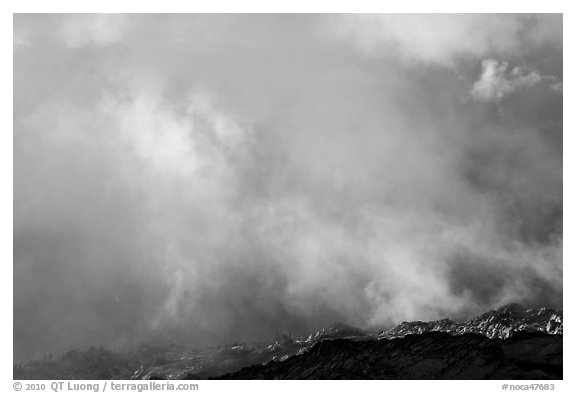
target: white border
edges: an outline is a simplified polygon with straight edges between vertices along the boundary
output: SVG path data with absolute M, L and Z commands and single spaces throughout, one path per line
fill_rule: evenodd
M 68 0 L 32 1 L 3 1 L 0 23 L 2 34 L 2 87 L 2 121 L 4 130 L 1 134 L 0 171 L 4 187 L 1 193 L 1 252 L 3 265 L 1 274 L 2 324 L 1 391 L 12 391 L 12 339 L 13 335 L 12 294 L 13 198 L 13 136 L 11 131 L 13 126 L 12 88 L 13 62 L 12 13 L 99 12 L 176 12 L 180 13 L 187 12 L 337 12 L 496 12 L 500 13 L 519 12 L 564 12 L 564 35 L 566 42 L 564 54 L 564 69 L 568 71 L 563 78 L 565 108 L 573 108 L 572 89 L 574 85 L 570 70 L 574 69 L 572 37 L 576 37 L 574 31 L 573 2 L 552 0 L 542 1 L 510 1 L 486 0 L 476 3 L 439 0 L 433 1 L 411 1 L 391 2 L 367 0 L 333 1 L 291 0 L 283 3 L 259 0 L 214 0 L 202 2 L 175 0 L 138 1 L 102 0 L 89 3 Z M 268 392 L 272 389 L 278 392 L 286 392 L 298 389 L 315 389 L 339 391 L 361 390 L 381 392 L 383 388 L 398 391 L 421 390 L 487 392 L 501 391 L 502 381 L 308 381 L 260 381 L 232 382 L 200 381 L 200 391 L 228 391 L 248 389 L 255 392 Z M 574 156 L 570 154 L 574 147 L 574 118 L 571 110 L 564 110 L 564 146 L 564 284 L 564 295 L 565 345 L 564 381 L 554 381 L 557 391 L 575 391 L 574 365 L 573 312 L 574 288 L 570 285 L 574 274 L 574 232 L 571 225 L 574 221 L 575 187 L 570 175 L 576 167 Z M 529 381 L 509 381 L 506 383 L 529 383 Z

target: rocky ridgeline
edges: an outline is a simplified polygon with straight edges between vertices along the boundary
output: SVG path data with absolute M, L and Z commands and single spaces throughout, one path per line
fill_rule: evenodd
M 368 337 L 370 335 L 368 333 L 361 329 L 354 327 L 341 323 L 334 323 L 328 327 L 311 334 L 309 336 L 305 341 L 309 344 L 313 344 L 319 341 L 326 339 L 338 339 L 342 338 L 355 339 L 360 339 Z
M 561 372 L 561 359 L 563 323 L 562 312 L 546 308 L 529 310 L 514 304 L 487 312 L 468 321 L 459 323 L 446 319 L 428 322 L 405 322 L 389 330 L 379 333 L 372 333 L 337 322 L 306 337 L 294 338 L 290 335 L 280 334 L 270 343 L 246 343 L 196 349 L 178 345 L 156 346 L 144 345 L 123 351 L 115 352 L 104 350 L 73 351 L 53 361 L 35 362 L 14 367 L 14 379 L 204 379 L 225 375 L 232 378 L 355 378 L 466 378 L 472 374 L 482 378 L 496 378 L 503 375 L 493 369 L 498 363 L 507 370 L 509 378 L 556 378 Z M 455 374 L 449 370 L 462 368 L 449 359 L 469 359 L 475 366 L 482 367 L 479 360 L 472 360 L 475 356 L 491 358 L 497 363 L 485 362 L 487 368 L 480 370 L 472 369 L 462 370 Z M 510 358 L 509 354 L 525 352 L 527 359 Z M 435 349 L 431 352 L 420 347 L 422 343 Z M 521 340 L 517 334 L 531 335 Z
M 421 334 L 407 335 L 401 338 L 381 340 L 354 341 L 345 339 L 323 340 L 314 344 L 310 350 L 281 362 L 273 362 L 263 365 L 254 365 L 232 373 L 226 374 L 215 379 L 507 379 L 561 379 L 563 374 L 562 361 L 563 348 L 561 335 L 552 335 L 534 332 L 521 332 L 505 340 L 491 339 L 479 334 L 466 333 L 461 335 L 453 335 L 442 332 L 426 332 Z
M 459 335 L 467 333 L 475 333 L 483 335 L 489 338 L 498 338 L 503 339 L 508 338 L 514 333 L 522 331 L 531 332 L 538 332 L 557 335 L 563 335 L 563 311 L 548 308 L 532 309 L 527 309 L 517 304 L 512 304 L 487 312 L 466 322 L 457 323 L 448 319 L 426 322 L 405 322 L 389 330 L 379 333 L 379 339 L 385 339 L 401 337 L 411 334 L 421 334 L 427 332 L 443 332 L 455 335 Z
M 561 379 L 563 375 L 563 312 L 547 308 L 527 309 L 515 303 L 486 313 L 465 322 L 455 322 L 448 319 L 426 322 L 405 322 L 391 329 L 376 335 L 342 324 L 335 324 L 309 336 L 297 355 L 277 361 L 254 365 L 232 373 L 225 374 L 217 379 Z

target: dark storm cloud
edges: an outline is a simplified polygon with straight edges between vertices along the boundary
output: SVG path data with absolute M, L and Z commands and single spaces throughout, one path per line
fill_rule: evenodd
M 122 345 L 153 339 L 184 341 L 195 345 L 240 339 L 262 339 L 282 328 L 302 333 L 338 320 L 370 328 L 409 319 L 424 319 L 463 314 L 509 302 L 560 305 L 562 289 L 562 53 L 561 16 L 454 16 L 136 15 L 18 15 L 14 26 L 14 278 L 15 354 L 17 358 L 89 344 Z

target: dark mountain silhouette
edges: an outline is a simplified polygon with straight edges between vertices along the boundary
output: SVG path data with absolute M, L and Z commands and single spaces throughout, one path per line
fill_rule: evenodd
M 401 338 L 372 341 L 355 341 L 347 339 L 325 340 L 319 342 L 303 354 L 292 357 L 282 362 L 271 362 L 265 365 L 255 365 L 223 376 L 217 379 L 562 379 L 562 336 L 539 333 L 520 332 L 505 340 L 491 339 L 479 334 L 467 333 L 455 336 L 441 332 L 427 332 L 417 335 L 407 335 Z

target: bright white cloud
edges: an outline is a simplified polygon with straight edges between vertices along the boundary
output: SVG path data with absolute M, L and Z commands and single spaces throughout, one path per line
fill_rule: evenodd
M 527 67 L 517 66 L 507 73 L 509 64 L 507 62 L 491 59 L 487 59 L 482 62 L 482 73 L 479 79 L 473 86 L 470 93 L 473 98 L 480 101 L 492 101 L 496 102 L 513 93 L 520 88 L 531 87 L 536 85 L 543 81 L 551 82 L 550 88 L 555 91 L 561 90 L 561 83 L 559 88 L 556 78 L 549 76 L 542 76 L 537 70 Z
M 390 14 L 371 14 L 367 15 L 346 15 L 335 18 L 332 30 L 345 39 L 361 47 L 366 53 L 376 56 L 398 56 L 408 62 L 454 67 L 458 60 L 470 58 L 481 58 L 494 54 L 508 54 L 515 55 L 536 44 L 541 45 L 548 44 L 561 45 L 562 36 L 557 34 L 558 18 L 561 24 L 561 16 L 527 16 L 523 17 L 505 14 Z
M 72 48 L 79 48 L 89 45 L 104 46 L 120 42 L 129 27 L 128 20 L 126 16 L 122 14 L 80 14 L 67 16 L 61 28 L 61 32 L 65 45 Z

